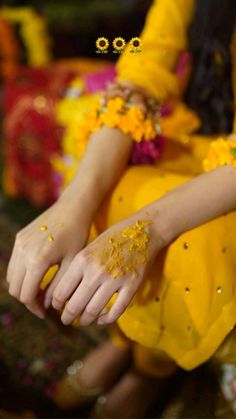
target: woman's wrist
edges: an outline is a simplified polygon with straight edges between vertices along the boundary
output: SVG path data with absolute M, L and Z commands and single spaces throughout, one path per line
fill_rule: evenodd
M 81 215 L 90 223 L 91 223 L 98 209 L 99 204 L 100 200 L 98 195 L 99 194 L 95 187 L 95 183 L 86 181 L 82 182 L 80 186 L 75 179 L 62 193 L 58 200 L 63 205 L 70 206 L 71 210 L 81 216 Z
M 192 212 L 188 210 L 185 212 L 185 206 L 189 181 L 181 186 L 174 189 L 156 201 L 150 204 L 143 209 L 153 223 L 153 233 L 157 240 L 157 248 L 163 248 L 170 244 L 188 229 L 192 228 L 192 221 L 195 210 L 195 204 L 192 205 Z
M 154 249 L 158 252 L 163 248 L 169 245 L 178 235 L 175 223 L 173 221 L 173 212 L 171 208 L 173 208 L 172 200 L 171 196 L 166 196 L 154 202 L 141 209 L 142 219 L 149 219 L 152 223 L 150 226 L 151 235 Z
M 72 181 L 62 193 L 59 199 L 62 201 L 70 201 L 75 208 L 79 209 L 82 207 L 87 213 L 92 220 L 98 210 L 100 205 L 122 174 L 125 169 L 130 153 L 132 139 L 118 129 L 103 126 L 100 130 L 92 134 L 84 155 L 79 165 L 77 173 Z

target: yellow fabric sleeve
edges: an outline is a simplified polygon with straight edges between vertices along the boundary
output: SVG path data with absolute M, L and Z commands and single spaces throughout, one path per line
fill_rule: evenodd
M 173 72 L 179 53 L 187 48 L 188 44 L 187 33 L 189 25 L 193 18 L 196 0 L 154 0 L 153 4 L 148 13 L 143 31 L 141 35 L 142 45 L 142 51 L 139 53 L 130 53 L 128 45 L 117 64 L 118 80 L 127 80 L 135 84 L 140 87 L 144 88 L 162 103 L 169 95 L 174 96 L 178 95 L 179 89 L 177 76 Z
M 234 116 L 233 133 L 236 133 L 236 28 L 235 28 L 232 40 L 231 47 L 232 62 L 233 66 L 232 77 L 233 88 L 234 98 L 234 106 L 235 112 Z

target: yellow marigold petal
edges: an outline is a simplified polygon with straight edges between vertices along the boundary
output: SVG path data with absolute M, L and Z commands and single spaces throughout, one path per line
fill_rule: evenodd
M 236 168 L 236 158 L 232 153 L 232 149 L 236 149 L 236 142 L 232 140 L 228 140 L 224 138 L 219 138 L 211 143 L 208 153 L 207 157 L 203 160 L 203 167 L 205 171 L 208 171 L 213 169 L 219 166 L 228 165 L 232 165 Z
M 116 98 L 108 100 L 107 105 L 107 113 L 109 113 L 110 114 L 119 112 L 123 110 L 125 103 L 124 99 L 120 97 L 116 97 Z

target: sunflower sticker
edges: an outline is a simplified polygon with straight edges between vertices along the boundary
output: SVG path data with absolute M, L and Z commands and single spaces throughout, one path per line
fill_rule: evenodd
M 97 47 L 96 53 L 107 53 L 108 51 L 109 46 L 109 42 L 107 38 L 103 37 L 99 37 L 96 41 L 96 49 Z
M 124 39 L 125 38 L 120 37 L 116 37 L 113 41 L 113 46 L 114 48 L 113 53 L 122 53 L 126 45 L 126 43 Z
M 142 46 L 142 42 L 140 38 L 138 37 L 134 37 L 129 41 L 130 51 L 130 52 L 135 53 L 139 53 L 143 50 L 141 48 Z

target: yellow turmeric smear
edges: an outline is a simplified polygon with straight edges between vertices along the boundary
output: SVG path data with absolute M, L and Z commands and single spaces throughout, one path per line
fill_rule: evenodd
M 111 235 L 100 240 L 98 249 L 93 252 L 98 258 L 101 265 L 105 267 L 106 272 L 114 278 L 118 278 L 123 276 L 127 273 L 135 273 L 138 267 L 146 264 L 148 259 L 147 256 L 148 244 L 150 240 L 148 233 L 144 230 L 146 226 L 152 224 L 152 221 L 142 221 L 138 220 L 135 224 Z

